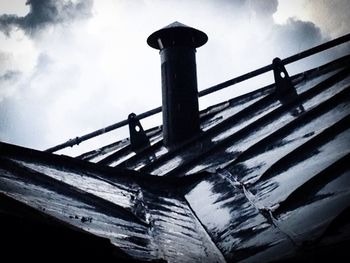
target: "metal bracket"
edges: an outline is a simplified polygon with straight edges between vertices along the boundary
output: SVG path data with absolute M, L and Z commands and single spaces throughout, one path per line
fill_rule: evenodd
M 150 142 L 144 130 L 137 117 L 135 113 L 131 113 L 128 117 L 129 131 L 130 137 L 131 149 L 136 152 L 137 152 L 144 148 L 148 146 L 150 146 Z
M 298 95 L 296 91 L 296 89 L 292 82 L 286 69 L 280 58 L 276 57 L 277 58 L 274 58 L 272 63 L 274 76 L 276 87 L 275 93 L 278 100 L 284 105 L 289 103 L 298 99 Z M 294 110 L 293 108 L 292 115 L 294 116 L 298 115 L 305 111 L 303 106 L 300 103 Z

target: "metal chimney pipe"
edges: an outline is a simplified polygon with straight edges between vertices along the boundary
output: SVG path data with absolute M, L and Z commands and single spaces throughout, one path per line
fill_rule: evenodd
M 147 40 L 148 45 L 156 49 L 160 50 L 161 62 L 162 92 L 163 131 L 163 137 L 164 145 L 168 147 L 172 147 L 181 143 L 191 138 L 200 132 L 197 81 L 195 53 L 197 48 L 205 44 L 208 39 L 207 35 L 203 32 L 178 22 L 174 22 L 150 35 Z

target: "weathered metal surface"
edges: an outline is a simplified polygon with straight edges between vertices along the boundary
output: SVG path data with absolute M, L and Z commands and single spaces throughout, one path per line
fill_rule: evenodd
M 163 146 L 161 127 L 146 131 L 151 145 L 136 153 L 132 151 L 129 140 L 124 140 L 82 155 L 75 159 L 21 148 L 0 143 L 0 194 L 57 219 L 57 223 L 76 228 L 110 240 L 113 245 L 133 258 L 146 261 L 163 259 L 169 262 L 263 262 L 296 260 L 313 261 L 331 255 L 349 257 L 346 249 L 350 243 L 350 166 L 350 81 L 349 56 L 334 62 L 291 78 L 297 94 L 293 99 L 282 103 L 276 96 L 274 84 L 211 107 L 200 113 L 201 126 L 203 133 L 184 144 L 169 150 Z M 301 105 L 305 111 L 295 115 L 292 110 Z
M 44 162 L 40 156 L 32 157 L 33 151 L 25 151 L 19 158 L 1 151 L 0 192 L 14 199 L 38 210 L 42 213 L 56 218 L 63 223 L 76 227 L 101 237 L 110 239 L 112 244 L 121 249 L 134 258 L 141 260 L 163 259 L 169 262 L 223 262 L 224 260 L 221 254 L 209 237 L 188 206 L 186 200 L 175 191 L 155 190 L 148 189 L 145 184 L 141 185 L 137 182 L 143 179 L 134 180 L 132 176 L 128 178 L 117 173 L 115 177 L 107 176 L 105 172 L 87 167 L 82 167 L 83 163 L 76 164 L 69 159 L 60 157 Z M 1 144 L 2 150 L 11 148 L 11 146 Z M 108 173 L 113 174 L 113 169 L 109 169 Z M 14 152 L 23 150 L 12 148 Z M 55 165 L 60 161 L 60 165 Z

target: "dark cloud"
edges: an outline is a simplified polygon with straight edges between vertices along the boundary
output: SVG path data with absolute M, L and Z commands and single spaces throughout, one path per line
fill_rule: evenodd
M 12 66 L 13 62 L 12 60 L 13 56 L 11 53 L 5 52 L 0 51 L 0 101 L 2 97 L 1 94 L 4 89 L 6 89 L 7 84 L 15 82 L 21 74 L 22 73 L 18 70 L 14 70 Z
M 256 14 L 258 16 L 272 16 L 277 10 L 278 4 L 278 0 L 263 0 L 265 1 L 257 0 L 252 0 L 247 2 L 249 3 L 249 4 L 252 9 Z
M 22 74 L 18 71 L 9 70 L 7 71 L 2 75 L 0 75 L 0 83 L 12 81 L 14 81 Z
M 0 17 L 0 30 L 8 36 L 13 28 L 15 27 L 19 27 L 21 22 L 24 19 L 19 17 L 18 17 L 15 15 L 9 15 L 5 14 L 1 16 Z
M 312 22 L 299 20 L 298 18 L 289 18 L 285 24 L 276 24 L 272 16 L 278 11 L 279 0 L 242 0 L 238 1 L 226 0 L 217 0 L 222 3 L 226 4 L 225 10 L 228 11 L 233 15 L 228 18 L 240 16 L 239 25 L 248 24 L 253 21 L 262 28 L 261 29 L 265 36 L 263 45 L 267 43 L 271 47 L 273 47 L 273 52 L 283 57 L 293 54 L 312 47 L 328 40 L 322 33 L 320 27 L 316 24 Z M 217 6 L 220 8 L 223 6 Z
M 0 74 L 0 107 L 3 103 L 3 100 L 15 92 L 16 88 L 12 87 L 20 78 L 22 74 L 20 71 L 11 70 L 7 70 L 2 74 Z M 0 117 L 0 123 L 4 122 L 3 121 L 3 112 L 0 111 L 1 112 Z
M 334 38 L 335 37 L 346 34 L 350 32 L 350 17 L 349 13 L 350 9 L 350 0 L 342 0 L 324 1 L 326 0 L 319 1 L 305 0 L 305 8 L 309 11 L 308 14 L 311 20 L 320 25 L 322 25 L 322 30 L 326 33 Z
M 288 19 L 286 24 L 273 26 L 273 37 L 274 45 L 276 53 L 285 54 L 289 53 L 290 54 L 299 52 L 319 44 L 326 41 L 326 40 L 322 34 L 320 28 L 313 23 L 312 22 L 302 21 L 295 18 Z
M 74 20 L 87 18 L 91 16 L 91 11 L 93 3 L 93 0 L 79 0 L 75 2 L 68 0 L 28 0 L 26 4 L 30 6 L 30 11 L 26 16 L 22 17 L 6 14 L 0 16 L 0 30 L 7 35 L 9 35 L 13 29 L 19 28 L 24 30 L 28 34 L 32 35 L 43 28 L 49 25 L 60 24 L 74 21 Z

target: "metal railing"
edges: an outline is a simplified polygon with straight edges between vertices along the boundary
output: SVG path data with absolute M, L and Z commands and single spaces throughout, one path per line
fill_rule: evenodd
M 334 47 L 339 45 L 350 41 L 350 33 L 330 41 L 311 48 L 299 53 L 286 58 L 282 60 L 283 65 L 286 65 L 316 54 Z M 128 124 L 128 119 L 126 119 L 106 127 L 67 141 L 63 143 L 50 148 L 44 151 L 52 153 L 63 149 L 69 147 L 80 144 L 82 142 L 122 127 Z M 260 68 L 229 80 L 213 86 L 199 92 L 197 96 L 202 97 L 239 83 L 252 78 L 268 72 L 273 69 L 272 63 L 268 65 Z M 158 107 L 135 116 L 140 120 L 154 115 L 162 111 L 162 107 Z

